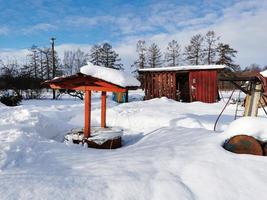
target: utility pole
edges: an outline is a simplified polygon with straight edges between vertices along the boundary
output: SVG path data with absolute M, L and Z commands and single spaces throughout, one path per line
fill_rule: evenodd
M 53 37 L 51 38 L 52 52 L 52 78 L 56 77 L 55 76 L 56 68 L 55 70 L 56 66 L 55 68 L 55 62 L 54 47 L 54 41 L 57 39 Z M 53 91 L 53 99 L 56 99 L 56 96 L 54 88 Z

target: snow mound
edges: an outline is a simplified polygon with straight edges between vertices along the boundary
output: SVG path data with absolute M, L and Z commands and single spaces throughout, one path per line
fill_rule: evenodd
M 228 128 L 224 131 L 224 136 L 227 138 L 229 138 L 236 135 L 247 135 L 255 137 L 257 139 L 265 141 L 267 140 L 267 120 L 266 118 L 252 117 L 244 117 L 239 119 L 238 119 L 230 124 Z
M 98 66 L 91 64 L 93 63 L 88 62 L 88 64 L 82 67 L 81 66 L 80 72 L 83 74 L 95 77 L 106 81 L 117 85 L 122 87 L 135 86 L 140 86 L 140 82 L 135 78 L 132 76 L 131 76 L 124 72 L 118 70 L 105 67 Z
M 262 75 L 262 76 L 267 78 L 267 70 L 265 70 L 259 73 Z

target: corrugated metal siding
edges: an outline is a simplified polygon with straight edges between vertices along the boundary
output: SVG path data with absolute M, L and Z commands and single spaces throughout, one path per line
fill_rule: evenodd
M 217 87 L 218 89 L 217 82 L 217 71 L 211 70 L 205 70 L 201 71 L 191 71 L 189 75 L 189 81 L 192 101 L 200 101 L 208 103 L 213 103 L 217 101 Z

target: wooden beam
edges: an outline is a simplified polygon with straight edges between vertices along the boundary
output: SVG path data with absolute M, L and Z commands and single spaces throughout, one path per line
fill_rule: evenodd
M 246 94 L 251 95 L 251 92 L 248 90 L 247 90 L 240 85 L 234 81 L 228 81 L 231 83 L 235 86 Z
M 94 91 L 98 91 L 115 92 L 126 92 L 127 89 L 123 88 L 110 88 L 106 87 L 92 86 L 68 86 L 60 84 L 49 84 L 49 86 L 53 89 L 66 89 L 77 90 L 84 91 L 89 90 Z
M 85 93 L 85 109 L 84 126 L 84 137 L 86 138 L 90 137 L 91 123 L 91 92 L 90 90 L 86 90 Z
M 102 91 L 101 96 L 101 126 L 102 128 L 106 128 L 106 92 L 104 91 Z

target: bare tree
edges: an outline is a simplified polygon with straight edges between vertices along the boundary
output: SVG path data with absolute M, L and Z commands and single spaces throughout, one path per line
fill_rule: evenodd
M 167 50 L 165 54 L 165 59 L 167 63 L 168 66 L 174 66 L 179 65 L 181 54 L 181 47 L 176 40 L 172 40 L 172 41 L 168 43 Z
M 204 54 L 203 49 L 203 43 L 204 39 L 202 35 L 200 34 L 196 34 L 198 35 L 195 35 L 191 38 L 190 43 L 185 49 L 185 58 L 186 60 L 189 64 L 198 65 L 202 63 Z
M 209 64 L 213 64 L 215 63 L 216 49 L 216 43 L 219 39 L 219 37 L 217 37 L 214 31 L 208 31 L 205 36 L 204 40 L 206 44 L 206 46 L 204 50 L 205 56 L 205 63 Z

